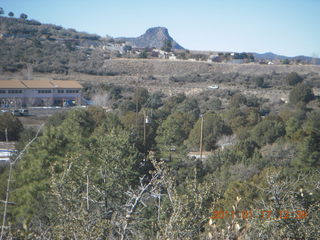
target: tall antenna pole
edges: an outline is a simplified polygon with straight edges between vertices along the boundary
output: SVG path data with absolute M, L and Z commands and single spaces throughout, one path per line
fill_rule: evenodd
M 202 114 L 201 117 L 201 122 L 200 137 L 200 160 L 202 160 L 203 145 L 203 127 L 204 119 Z

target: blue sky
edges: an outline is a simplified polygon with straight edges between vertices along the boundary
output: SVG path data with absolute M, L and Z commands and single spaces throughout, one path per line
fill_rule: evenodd
M 320 19 L 320 0 L 163 0 L 159 1 L 153 0 L 48 0 L 0 0 L 0 7 L 4 8 L 6 15 L 10 10 L 18 16 L 22 13 L 26 13 L 30 19 L 35 19 L 45 23 L 51 23 L 74 29 L 104 36 L 109 35 L 115 37 L 123 36 L 130 37 L 135 37 L 144 33 L 148 27 L 163 26 L 168 28 L 170 34 L 179 44 L 188 49 L 195 50 L 200 50 L 248 52 L 270 52 L 290 56 L 303 55 L 320 57 L 320 33 L 319 29 Z

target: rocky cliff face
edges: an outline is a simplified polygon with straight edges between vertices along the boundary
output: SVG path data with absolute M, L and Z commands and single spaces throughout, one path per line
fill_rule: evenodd
M 167 28 L 161 27 L 152 27 L 154 28 L 149 28 L 144 34 L 136 38 L 127 38 L 121 37 L 123 38 L 118 38 L 115 40 L 122 40 L 127 42 L 136 47 L 149 47 L 162 48 L 165 42 L 165 41 L 170 40 L 172 43 L 172 48 L 175 49 L 183 49 L 183 47 L 181 46 L 175 41 L 173 39 L 169 34 Z

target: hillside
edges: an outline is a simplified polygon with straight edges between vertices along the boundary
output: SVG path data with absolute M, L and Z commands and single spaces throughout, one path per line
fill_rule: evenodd
M 97 35 L 77 31 L 73 29 L 64 29 L 63 27 L 50 24 L 43 24 L 34 20 L 28 20 L 0 17 L 0 65 L 2 70 L 12 72 L 20 71 L 31 66 L 35 72 L 63 73 L 66 74 L 72 71 L 79 72 L 83 72 L 91 74 L 102 74 L 97 69 L 103 64 L 103 60 L 111 57 L 111 51 L 107 49 L 102 52 L 98 50 L 101 46 L 105 45 L 114 39 L 104 39 Z

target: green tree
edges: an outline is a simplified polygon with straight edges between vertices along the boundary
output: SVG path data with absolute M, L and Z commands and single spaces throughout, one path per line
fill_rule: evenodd
M 1 6 L 0 8 L 0 15 L 1 15 L 5 14 L 4 10 Z
M 84 149 L 76 154 L 72 154 L 64 159 L 64 164 L 57 166 L 58 163 L 51 165 L 51 173 L 49 191 L 49 196 L 54 205 L 53 213 L 51 219 L 51 227 L 53 231 L 54 238 L 75 237 L 89 239 L 94 239 L 113 234 L 113 230 L 109 226 L 121 215 L 128 198 L 127 192 L 134 188 L 138 182 L 140 161 L 138 155 L 138 151 L 133 145 L 127 132 L 122 130 L 118 131 L 111 130 L 107 135 L 103 128 L 99 127 L 90 138 L 90 149 Z M 62 170 L 58 174 L 54 169 L 58 167 Z M 81 228 L 85 223 L 86 229 Z
M 94 122 L 94 128 L 96 128 L 98 126 L 104 125 L 108 126 L 109 129 L 115 128 L 122 125 L 121 124 L 119 118 L 114 113 L 110 112 L 106 112 L 102 107 L 90 106 L 87 109 L 88 114 L 89 112 L 90 117 Z
M 52 126 L 56 127 L 60 125 L 67 117 L 68 116 L 68 112 L 66 111 L 60 111 L 49 117 L 46 123 L 47 128 L 48 126 Z
M 227 126 L 220 116 L 214 113 L 208 113 L 204 115 L 203 116 L 203 143 L 204 149 L 208 151 L 212 150 L 216 148 L 216 142 L 220 136 L 224 135 L 228 135 L 232 133 L 231 129 Z M 198 148 L 200 144 L 201 122 L 201 117 L 196 123 L 190 133 L 187 141 L 187 145 L 192 148 L 198 149 Z
M 320 112 L 318 111 L 313 111 L 307 114 L 307 118 L 305 126 L 305 129 L 308 135 L 309 134 L 315 133 L 320 135 Z
M 320 168 L 320 148 L 319 144 L 320 140 L 320 112 L 316 111 L 307 114 L 307 119 L 304 128 L 306 136 L 304 139 L 300 140 L 301 142 L 298 147 L 298 153 L 296 157 L 292 160 L 293 165 L 301 169 L 305 170 L 309 170 L 313 168 Z
M 6 128 L 7 130 L 7 136 L 9 141 L 16 141 L 19 139 L 20 135 L 23 130 L 23 126 L 21 122 L 18 118 L 14 116 L 10 113 L 5 113 L 2 115 L 0 115 L 0 141 L 6 141 Z
M 200 111 L 199 105 L 197 100 L 192 98 L 186 98 L 182 103 L 177 106 L 176 111 L 183 113 L 187 113 L 191 114 L 194 118 L 195 119 L 197 119 L 199 117 Z
M 255 80 L 255 85 L 258 87 L 263 88 L 264 86 L 264 78 L 262 77 L 256 77 Z
M 8 15 L 10 17 L 14 17 L 14 13 L 13 12 L 9 12 Z
M 180 93 L 176 95 L 168 98 L 165 103 L 162 109 L 163 109 L 164 113 L 165 111 L 169 116 L 169 114 L 174 112 L 178 105 L 183 102 L 186 98 L 185 94 L 184 93 Z
M 287 64 L 286 65 L 290 64 L 290 60 L 288 59 L 283 59 L 285 60 L 281 60 L 282 65 L 283 64 Z
M 257 149 L 259 147 L 257 143 L 255 141 L 249 140 L 243 140 L 245 141 L 240 141 L 236 146 L 236 150 L 240 151 L 246 158 L 251 158 L 254 153 L 256 148 Z
M 227 112 L 224 113 L 224 116 L 228 124 L 232 129 L 236 131 L 240 131 L 245 127 L 250 127 L 256 125 L 261 119 L 261 117 L 258 108 L 252 107 L 249 108 L 245 106 L 241 106 L 243 107 L 234 107 L 230 108 Z
M 20 14 L 20 18 L 26 20 L 28 17 L 26 14 L 22 13 Z
M 157 143 L 160 148 L 170 148 L 171 146 L 175 146 L 177 147 L 183 144 L 183 141 L 188 137 L 189 133 L 192 128 L 194 121 L 192 115 L 188 113 L 176 112 L 172 114 L 158 127 L 156 141 Z
M 126 113 L 130 111 L 133 112 L 137 111 L 136 110 L 136 103 L 132 102 L 134 101 L 127 100 L 123 100 L 125 101 L 121 101 L 121 103 L 119 105 L 119 109 L 122 113 Z
M 298 134 L 297 133 L 300 128 L 301 130 L 302 122 L 300 120 L 294 117 L 290 117 L 286 123 L 286 136 L 292 139 L 294 139 L 299 140 L 295 138 L 300 137 L 296 135 Z
M 149 93 L 147 89 L 142 87 L 138 87 L 137 89 L 136 87 L 133 98 L 133 102 L 138 105 L 138 109 L 140 112 L 140 110 L 147 102 L 149 98 Z
M 243 95 L 239 93 L 238 93 L 234 95 L 233 95 L 230 100 L 229 105 L 231 107 L 239 107 L 241 105 L 246 105 L 247 101 L 247 98 Z
M 320 139 L 320 134 L 317 134 L 313 133 L 303 139 L 298 148 L 298 152 L 296 156 L 292 161 L 292 165 L 297 167 L 302 170 L 307 170 L 316 169 L 320 167 L 320 149 L 319 145 Z
M 148 54 L 146 50 L 145 50 L 139 54 L 139 58 L 144 58 L 145 60 L 148 56 Z
M 209 111 L 216 110 L 220 110 L 222 106 L 222 103 L 220 99 L 218 98 L 211 98 L 209 101 L 209 105 L 211 106 L 211 110 L 209 107 Z
M 315 98 L 311 87 L 305 84 L 301 84 L 303 83 L 297 85 L 290 91 L 289 96 L 289 100 L 291 104 L 297 104 L 298 102 L 302 102 L 307 103 Z
M 156 109 L 162 106 L 163 104 L 162 97 L 163 99 L 164 95 L 162 92 L 156 92 L 152 94 L 149 98 L 146 104 L 147 107 L 151 108 Z
M 124 195 L 126 189 L 138 182 L 140 157 L 128 132 L 119 128 L 113 128 L 114 121 L 111 116 L 111 125 L 109 120 L 105 120 L 105 124 L 101 123 L 102 119 L 100 113 L 95 113 L 92 118 L 88 111 L 84 110 L 75 110 L 69 112 L 65 120 L 58 126 L 50 126 L 45 129 L 37 141 L 33 144 L 20 162 L 14 175 L 15 183 L 15 190 L 12 194 L 12 198 L 17 204 L 12 213 L 15 218 L 16 223 L 24 224 L 26 227 L 30 227 L 36 219 L 40 219 L 44 224 L 49 224 L 56 212 L 56 202 L 49 193 L 52 189 L 52 180 L 63 179 L 66 170 L 75 171 L 73 177 L 73 181 L 79 181 L 76 192 L 72 192 L 72 194 L 81 194 L 84 185 L 83 180 L 88 175 L 93 186 L 99 186 L 101 191 L 108 191 L 108 199 L 105 203 L 104 209 L 116 209 L 112 206 L 118 201 L 123 203 Z M 113 191 L 118 188 L 119 192 Z M 59 214 L 55 216 L 59 219 Z M 66 189 L 73 186 L 68 186 Z
M 298 84 L 302 82 L 303 80 L 303 79 L 300 75 L 295 72 L 290 72 L 292 73 L 287 74 L 286 78 L 286 82 L 288 85 L 293 86 Z
M 285 127 L 284 123 L 280 120 L 274 119 L 265 119 L 259 123 L 252 129 L 251 134 L 251 139 L 256 142 L 259 146 L 263 146 L 263 145 L 272 143 L 278 138 L 285 135 Z
M 157 121 L 150 116 L 147 117 L 149 117 L 149 121 L 148 123 L 144 123 L 145 119 L 144 112 L 145 111 L 147 116 L 148 109 L 144 109 L 137 114 L 134 112 L 128 112 L 122 116 L 120 117 L 121 121 L 121 122 L 126 129 L 131 132 L 133 139 L 134 142 L 141 153 L 146 153 L 144 152 L 154 148 L 155 142 L 156 130 L 158 126 L 158 125 Z M 146 127 L 146 145 L 144 145 L 144 127 Z
M 121 95 L 122 91 L 122 88 L 118 86 L 112 86 L 109 91 L 109 92 L 111 99 L 117 100 L 122 98 L 123 96 Z

